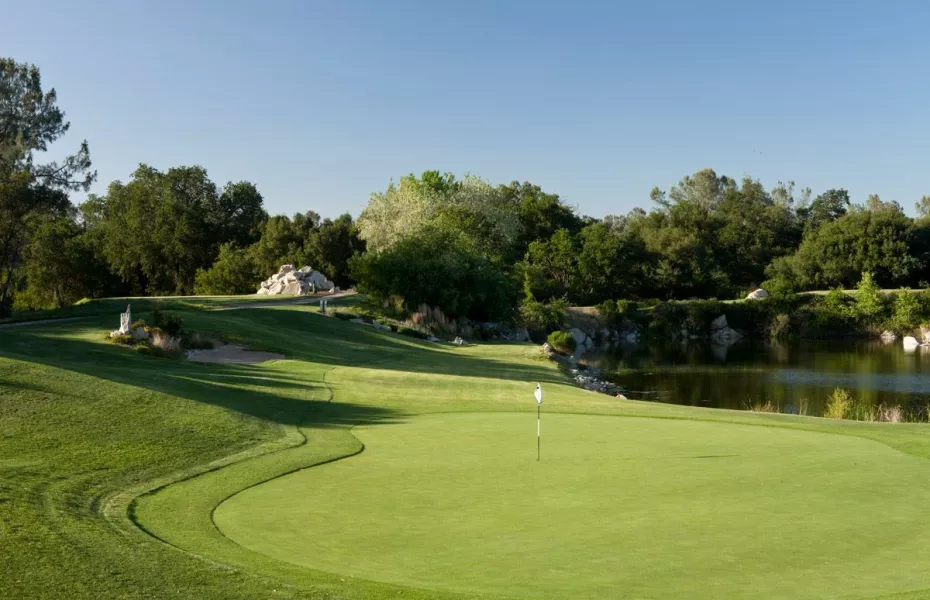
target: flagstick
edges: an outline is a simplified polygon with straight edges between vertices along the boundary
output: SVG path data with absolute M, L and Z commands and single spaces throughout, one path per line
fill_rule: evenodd
M 541 405 L 537 403 L 537 461 L 541 460 L 540 459 L 540 413 Z

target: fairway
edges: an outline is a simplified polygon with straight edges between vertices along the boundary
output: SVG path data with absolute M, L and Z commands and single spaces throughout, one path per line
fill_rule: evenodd
M 284 598 L 450 600 L 469 598 L 887 598 L 914 600 L 928 597 L 930 553 L 930 438 L 926 423 L 864 423 L 630 401 L 580 390 L 531 344 L 435 344 L 321 316 L 315 307 L 276 305 L 231 311 L 182 308 L 185 324 L 195 331 L 216 333 L 287 358 L 259 364 L 202 364 L 143 356 L 102 340 L 113 319 L 105 316 L 2 330 L 0 345 L 0 598 Z M 536 463 L 536 382 L 544 387 L 542 460 Z
M 842 588 L 844 597 L 864 597 L 928 586 L 930 575 L 913 565 L 930 562 L 930 522 L 926 518 L 930 463 L 862 438 L 779 428 L 681 420 L 544 414 L 543 461 L 535 462 L 535 413 L 476 413 L 417 416 L 405 422 L 357 427 L 352 432 L 366 446 L 362 454 L 281 477 L 235 495 L 215 509 L 214 520 L 220 530 L 238 544 L 275 559 L 343 575 L 422 588 L 503 596 L 563 598 L 669 597 L 824 598 Z

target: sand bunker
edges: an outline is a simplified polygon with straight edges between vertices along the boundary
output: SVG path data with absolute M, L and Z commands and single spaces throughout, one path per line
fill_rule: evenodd
M 260 363 L 265 361 L 286 358 L 281 354 L 249 350 L 242 346 L 233 344 L 225 344 L 209 350 L 191 350 L 186 353 L 187 359 L 194 362 L 205 363 L 227 363 L 250 364 Z

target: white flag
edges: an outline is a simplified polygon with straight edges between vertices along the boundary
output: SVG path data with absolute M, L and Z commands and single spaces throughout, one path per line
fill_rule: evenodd
M 540 384 L 537 384 L 536 389 L 534 393 L 534 396 L 538 404 L 542 404 L 543 402 L 543 395 L 542 391 L 541 386 Z

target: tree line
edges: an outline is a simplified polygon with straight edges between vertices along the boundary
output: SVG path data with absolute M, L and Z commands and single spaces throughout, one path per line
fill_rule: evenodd
M 930 278 L 930 196 L 917 201 L 918 218 L 907 217 L 900 205 L 873 195 L 859 205 L 841 187 L 816 194 L 787 182 L 768 189 L 752 178 L 734 179 L 708 169 L 686 176 L 667 190 L 652 189 L 649 208 L 598 218 L 584 216 L 553 193 L 526 181 L 495 185 L 480 178 L 431 171 L 403 177 L 371 197 L 356 222 L 349 214 L 326 220 L 311 210 L 294 216 L 268 215 L 261 192 L 249 181 L 214 183 L 200 166 L 179 166 L 163 171 L 141 164 L 127 182 L 117 181 L 75 206 L 69 194 L 88 190 L 95 179 L 86 140 L 64 161 L 41 163 L 42 153 L 67 133 L 69 125 L 53 91 L 44 91 L 37 67 L 0 59 L 0 315 L 19 310 L 64 306 L 84 298 L 130 295 L 237 294 L 254 292 L 258 283 L 284 263 L 310 264 L 344 287 L 353 285 L 387 306 L 407 311 L 427 303 L 452 317 L 491 320 L 522 319 L 542 326 L 566 304 L 591 305 L 618 299 L 737 298 L 759 285 L 777 294 L 854 285 L 866 271 L 883 287 L 926 286 Z

